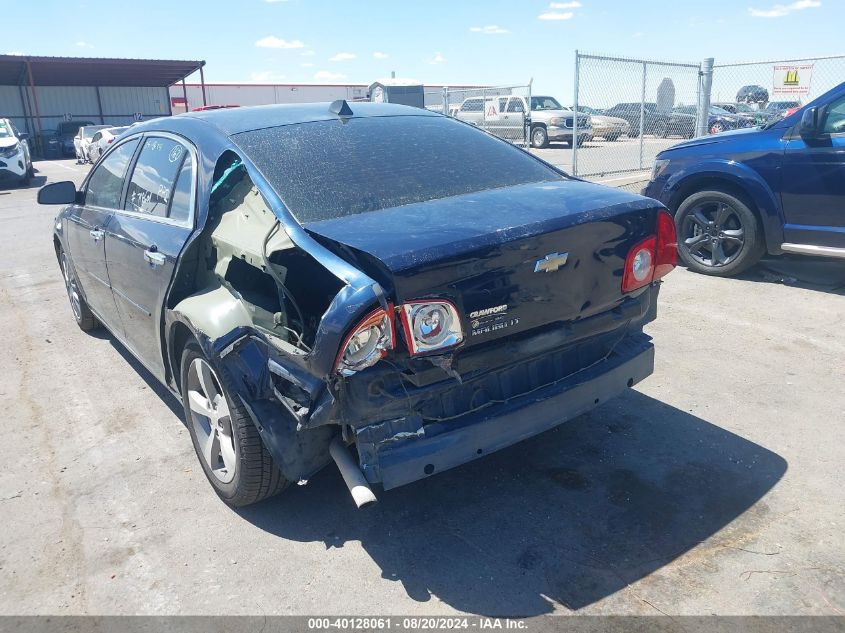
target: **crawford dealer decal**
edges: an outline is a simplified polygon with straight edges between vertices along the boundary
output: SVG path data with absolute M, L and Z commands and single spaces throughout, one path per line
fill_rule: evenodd
M 489 333 L 504 329 L 519 324 L 519 318 L 508 318 L 508 304 L 503 304 L 496 306 L 482 309 L 470 312 L 468 315 L 471 327 L 470 336 L 475 336 Z

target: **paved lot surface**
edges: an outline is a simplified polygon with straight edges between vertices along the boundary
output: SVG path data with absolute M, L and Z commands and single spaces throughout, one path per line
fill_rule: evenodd
M 623 137 L 613 142 L 608 142 L 603 139 L 595 139 L 585 143 L 578 149 L 578 173 L 599 176 L 606 170 L 613 174 L 606 177 L 615 179 L 624 174 L 616 172 L 628 172 L 635 171 L 642 165 L 647 179 L 657 153 L 683 141 L 678 137 L 664 139 L 647 136 L 643 139 L 642 162 L 640 162 L 640 139 Z M 544 149 L 532 149 L 531 152 L 568 172 L 572 172 L 573 152 L 568 145 L 561 143 L 553 143 Z
M 450 613 L 537 615 L 550 613 L 641 614 L 844 614 L 845 606 L 845 496 L 842 473 L 845 438 L 845 298 L 842 265 L 777 262 L 737 280 L 712 279 L 677 270 L 664 285 L 659 319 L 650 329 L 658 349 L 656 373 L 635 390 L 558 429 L 453 471 L 381 495 L 379 505 L 357 512 L 335 468 L 326 469 L 305 486 L 253 508 L 235 513 L 219 502 L 201 473 L 175 401 L 107 334 L 85 335 L 73 322 L 50 241 L 54 209 L 34 205 L 36 186 L 46 179 L 81 179 L 85 170 L 67 162 L 37 164 L 40 178 L 31 189 L 0 192 L 0 329 L 5 335 L 0 361 L 0 404 L 4 413 L 4 464 L 0 477 L 0 614 L 165 613 L 177 614 Z

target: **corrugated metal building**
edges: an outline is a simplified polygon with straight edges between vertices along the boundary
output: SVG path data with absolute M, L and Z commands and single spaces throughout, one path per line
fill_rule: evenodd
M 172 114 L 168 86 L 199 70 L 202 74 L 203 61 L 47 57 L 0 55 L 0 118 L 10 118 L 19 129 L 27 131 L 38 143 L 43 135 L 56 128 L 61 121 L 75 120 L 118 125 Z

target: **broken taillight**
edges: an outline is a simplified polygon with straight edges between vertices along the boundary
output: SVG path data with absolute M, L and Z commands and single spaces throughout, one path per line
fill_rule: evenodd
M 393 315 L 393 305 L 387 304 L 387 310 L 379 308 L 370 313 L 356 325 L 344 340 L 337 358 L 335 366 L 335 370 L 346 377 L 373 365 L 386 356 L 388 351 L 393 349 L 395 339 Z
M 410 301 L 399 307 L 401 320 L 406 341 L 411 355 L 416 355 L 434 351 L 439 351 L 456 346 L 463 341 L 463 333 L 457 310 L 451 302 L 439 299 Z
M 657 233 L 636 244 L 629 252 L 626 258 L 622 284 L 622 292 L 627 293 L 647 285 L 667 275 L 676 266 L 677 248 L 677 239 L 674 221 L 671 215 L 664 210 L 659 210 L 656 217 Z

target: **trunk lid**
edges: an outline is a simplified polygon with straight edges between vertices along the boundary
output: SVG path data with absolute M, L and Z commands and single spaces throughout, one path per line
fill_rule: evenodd
M 576 320 L 615 308 L 625 299 L 620 289 L 625 259 L 632 246 L 655 232 L 656 213 L 662 206 L 656 201 L 615 189 L 579 181 L 551 181 L 485 191 L 305 224 L 305 228 L 318 240 L 350 260 L 394 293 L 397 304 L 411 299 L 446 298 L 457 306 L 465 335 L 467 347 L 549 324 Z

